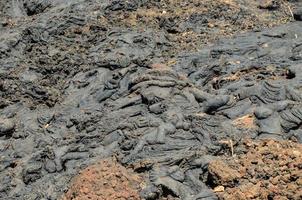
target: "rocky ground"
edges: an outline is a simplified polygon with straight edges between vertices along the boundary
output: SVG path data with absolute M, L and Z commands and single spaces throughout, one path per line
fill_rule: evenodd
M 70 187 L 69 191 L 67 192 L 62 200 L 66 200 L 73 199 L 77 200 L 88 199 L 125 199 L 138 200 L 140 199 L 139 192 L 142 188 L 144 183 L 142 178 L 140 177 L 132 171 L 128 170 L 114 160 L 111 159 L 101 160 L 100 162 L 89 167 L 81 172 L 75 179 Z
M 8 0 L 2 0 L 0 7 L 0 199 L 155 199 L 182 199 L 186 200 L 211 199 L 301 199 L 302 85 L 302 2 L 298 0 L 193 0 L 189 1 L 167 0 Z
M 228 199 L 232 200 L 245 199 L 300 199 L 302 195 L 302 169 L 301 165 L 302 161 L 302 145 L 288 141 L 279 141 L 267 140 L 254 142 L 249 140 L 237 147 L 235 151 L 240 151 L 232 156 L 223 156 L 218 160 L 210 162 L 208 169 L 208 180 L 213 189 L 221 199 Z

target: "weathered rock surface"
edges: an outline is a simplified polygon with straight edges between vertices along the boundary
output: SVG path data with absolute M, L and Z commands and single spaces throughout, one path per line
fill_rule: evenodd
M 125 1 L 78 0 L 74 1 L 60 0 L 0 1 L 1 14 L 0 39 L 0 199 L 56 199 L 68 190 L 70 181 L 81 170 L 103 158 L 116 156 L 119 163 L 145 175 L 146 188 L 140 193 L 141 197 L 155 199 L 168 194 L 181 199 L 217 199 L 216 194 L 207 186 L 207 180 L 201 178 L 208 170 L 208 163 L 218 155 L 230 153 L 230 147 L 236 146 L 245 138 L 261 138 L 290 139 L 301 142 L 302 102 L 302 21 L 292 22 L 278 27 L 238 34 L 233 38 L 217 40 L 224 27 L 219 26 L 219 22 L 234 24 L 236 30 L 226 32 L 238 33 L 242 30 L 253 30 L 254 25 L 243 26 L 228 16 L 233 16 L 233 1 L 221 1 L 215 13 L 208 11 L 206 16 L 216 23 L 207 23 L 204 33 L 216 43 L 195 47 L 200 51 L 188 52 L 193 49 L 187 45 L 199 40 L 190 40 L 185 44 L 178 40 L 196 24 L 200 25 L 193 32 L 198 35 L 203 31 L 205 19 L 200 15 L 192 18 L 190 27 L 185 29 L 178 28 L 186 20 L 184 13 L 177 19 L 158 19 L 159 28 L 144 26 L 129 26 L 125 23 L 117 23 L 120 12 L 133 14 L 141 9 L 160 7 L 162 2 L 141 0 Z M 269 26 L 271 21 L 275 24 L 288 15 L 278 8 L 256 10 L 269 16 L 261 27 Z M 242 2 L 235 11 L 240 19 L 250 22 L 247 13 L 253 12 L 244 8 Z M 224 12 L 225 19 L 218 17 Z M 273 15 L 269 12 L 279 12 Z

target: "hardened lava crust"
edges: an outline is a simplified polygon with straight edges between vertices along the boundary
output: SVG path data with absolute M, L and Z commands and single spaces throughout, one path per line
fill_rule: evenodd
M 296 0 L 128 0 L 0 0 L 0 199 L 18 200 L 127 199 L 167 200 L 172 199 L 190 200 L 239 199 L 301 199 L 302 81 L 302 1 Z

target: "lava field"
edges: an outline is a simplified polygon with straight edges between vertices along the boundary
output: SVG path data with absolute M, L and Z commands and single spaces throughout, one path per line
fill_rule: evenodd
M 0 0 L 0 199 L 11 200 L 206 200 L 224 199 L 228 200 L 263 199 L 272 200 L 302 200 L 302 0 L 91 0 Z

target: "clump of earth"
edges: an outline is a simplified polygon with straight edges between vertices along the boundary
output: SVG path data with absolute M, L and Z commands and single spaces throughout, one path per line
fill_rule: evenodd
M 136 200 L 140 199 L 139 192 L 142 188 L 144 183 L 142 177 L 136 174 L 132 171 L 127 169 L 112 159 L 105 159 L 95 164 L 90 166 L 81 172 L 73 181 L 68 192 L 64 196 L 61 200 L 67 200 L 72 199 L 77 200 L 92 199 L 127 199 Z
M 232 156 L 222 156 L 217 160 L 210 162 L 209 167 L 209 174 L 208 181 L 213 186 L 213 190 L 217 193 L 220 199 L 289 199 L 301 199 L 302 195 L 302 145 L 289 141 L 276 141 L 272 140 L 254 141 L 249 140 L 244 142 L 239 146 L 234 149 L 239 153 Z

